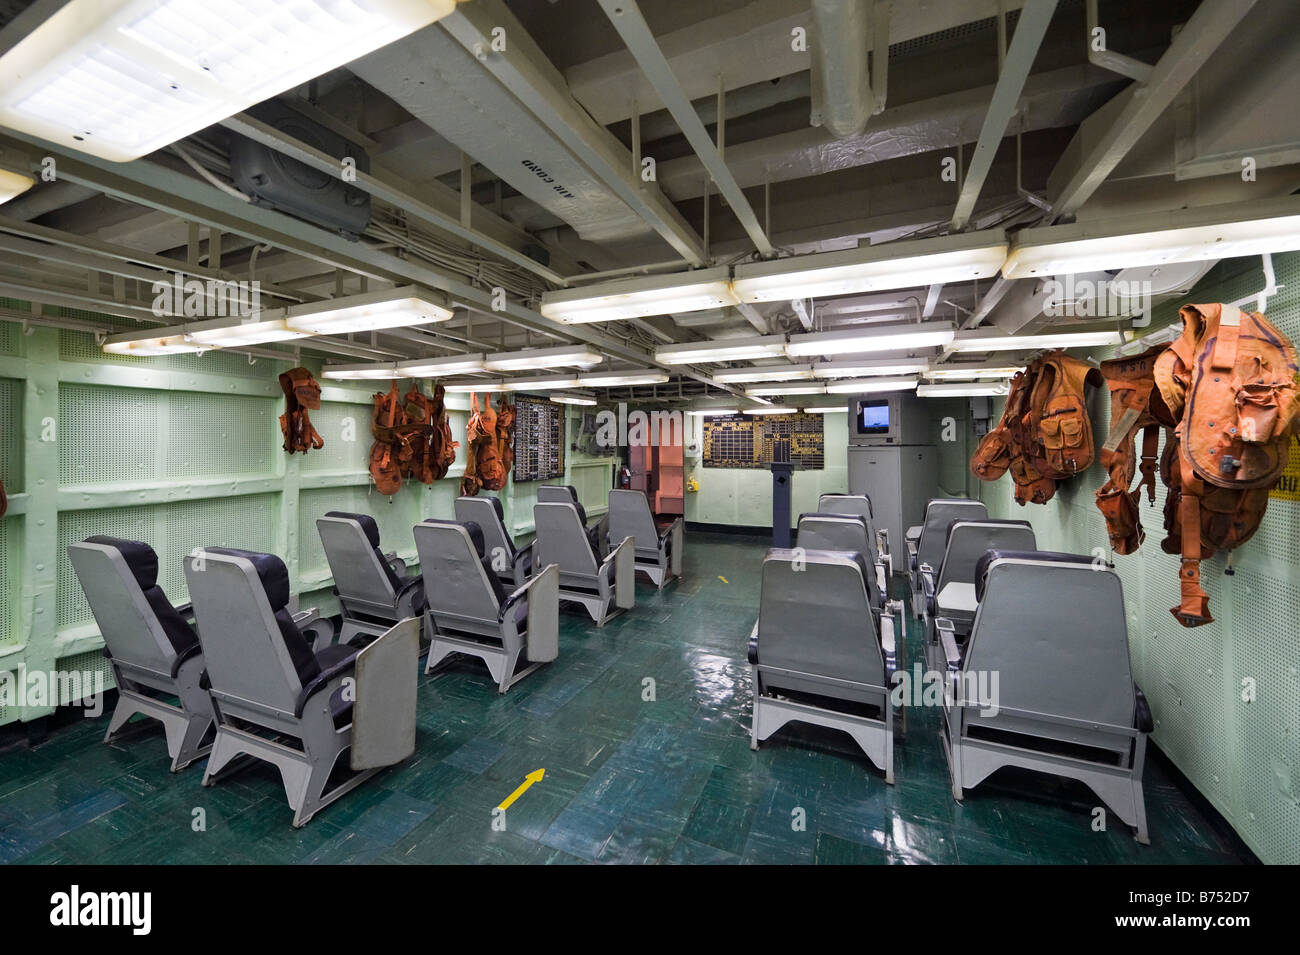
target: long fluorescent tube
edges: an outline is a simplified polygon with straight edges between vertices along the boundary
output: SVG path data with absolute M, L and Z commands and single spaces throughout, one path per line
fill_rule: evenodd
M 525 378 L 505 379 L 497 382 L 500 390 L 511 391 L 550 391 L 554 389 L 573 388 L 580 384 L 575 376 L 561 376 L 551 375 Z
M 836 381 L 827 385 L 825 390 L 827 394 L 856 394 L 877 393 L 901 391 L 913 391 L 917 386 L 917 378 L 869 378 L 849 381 Z
M 684 343 L 661 347 L 655 351 L 655 360 L 667 364 L 688 364 L 750 360 L 782 355 L 786 344 L 784 335 L 770 335 L 705 342 Z
M 1010 384 L 1007 380 L 993 382 L 955 382 L 936 384 L 923 384 L 917 387 L 917 395 L 921 397 L 993 396 L 1006 395 L 1010 389 Z
M 446 304 L 446 297 L 411 285 L 393 289 L 289 306 L 285 310 L 285 323 L 289 328 L 312 334 L 337 334 L 443 322 L 452 318 L 453 312 Z
M 826 393 L 826 386 L 821 384 L 791 385 L 774 384 L 776 385 L 758 385 L 745 389 L 745 394 L 750 397 L 822 394 Z
M 437 378 L 445 376 L 480 372 L 485 370 L 484 354 L 457 354 L 432 358 L 415 359 L 398 362 L 396 368 L 401 377 L 416 378 Z
M 112 161 L 125 162 L 146 155 L 251 106 L 331 71 L 452 13 L 456 0 L 264 0 L 255 4 L 233 0 L 71 0 L 0 58 L 0 125 Z
M 729 284 L 728 268 L 713 268 L 684 273 L 626 279 L 585 288 L 543 293 L 540 306 L 541 315 L 556 321 L 573 324 L 624 319 L 703 310 L 739 304 Z
M 593 406 L 597 405 L 597 401 L 593 398 L 589 398 L 575 395 L 563 394 L 553 394 L 548 397 L 551 401 L 563 404 L 579 406 Z
M 951 323 L 928 323 L 924 324 L 883 326 L 873 330 L 868 328 L 805 334 L 792 337 L 786 348 L 786 353 L 792 357 L 799 357 L 946 346 L 954 340 L 955 328 Z
M 740 413 L 738 409 L 732 408 L 705 408 L 701 409 L 692 409 L 687 411 L 688 416 L 707 416 L 712 417 L 731 416 Z
M 813 366 L 809 364 L 794 365 L 790 364 L 774 364 L 735 369 L 721 369 L 711 372 L 711 376 L 718 382 L 731 383 L 743 383 L 767 381 L 785 381 L 809 379 L 813 377 Z
M 743 409 L 740 412 L 747 415 L 756 416 L 783 414 L 790 414 L 798 412 L 798 408 L 784 407 L 755 407 Z
M 307 337 L 309 333 L 288 328 L 282 318 L 267 317 L 259 320 L 219 319 L 187 326 L 187 334 L 192 341 L 208 347 L 231 347 L 292 340 Z
M 28 176 L 0 168 L 0 205 L 28 190 L 35 184 L 35 180 Z
M 405 376 L 397 370 L 396 363 L 373 363 L 326 365 L 322 372 L 322 377 L 331 380 L 378 380 L 397 379 Z
M 848 409 L 843 406 L 832 406 L 828 407 L 806 407 L 802 409 L 804 413 L 815 414 L 847 413 Z
M 1006 237 L 1001 229 L 929 239 L 892 242 L 873 246 L 735 266 L 732 288 L 740 301 L 749 303 L 848 294 L 972 280 L 994 276 L 1007 257 Z
M 1020 232 L 1001 272 L 1009 279 L 1235 257 L 1300 249 L 1300 197 L 1276 198 L 1024 230 Z
M 667 382 L 670 376 L 662 371 L 651 369 L 634 369 L 591 373 L 579 375 L 576 382 L 582 386 L 599 387 L 610 387 L 614 386 L 655 384 Z
M 136 333 L 125 335 L 112 336 L 105 341 L 102 347 L 104 352 L 109 354 L 143 356 L 158 356 L 195 353 L 202 350 L 203 346 L 192 342 L 183 334 L 173 334 L 143 338 Z
M 911 360 L 849 361 L 821 363 L 812 365 L 814 378 L 838 378 L 880 376 L 896 376 L 922 373 L 928 368 L 928 361 L 923 359 Z
M 977 352 L 1052 349 L 1076 347 L 1094 347 L 1123 344 L 1124 338 L 1121 332 L 1115 331 L 1083 332 L 1007 336 L 994 329 L 975 329 L 960 332 L 947 347 L 951 352 Z
M 954 364 L 928 368 L 924 373 L 924 377 L 936 380 L 1010 379 L 1023 368 L 1012 366 L 987 366 Z
M 505 372 L 562 367 L 588 368 L 601 363 L 604 359 L 603 355 L 586 346 L 576 345 L 561 345 L 561 346 L 497 353 L 487 355 L 485 366 L 488 370 Z

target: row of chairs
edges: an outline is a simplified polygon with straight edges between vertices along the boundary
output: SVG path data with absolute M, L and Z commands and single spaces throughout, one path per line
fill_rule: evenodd
M 1001 767 L 1015 766 L 1075 779 L 1090 787 L 1135 832 L 1139 842 L 1148 843 L 1142 781 L 1146 736 L 1152 729 L 1151 711 L 1132 678 L 1121 580 L 1111 566 L 1084 556 L 1038 551 L 1032 529 L 1024 522 L 990 520 L 979 502 L 946 499 L 929 502 L 924 525 L 907 533 L 913 614 L 924 621 L 926 665 L 942 681 L 942 740 L 957 801 Z M 897 678 L 903 632 L 902 603 L 872 596 L 870 557 L 820 533 L 820 516 L 802 515 L 796 550 L 769 550 L 763 564 L 760 607 L 748 650 L 755 685 L 751 744 L 756 747 L 788 722 L 806 722 L 846 731 L 892 784 L 896 700 L 891 690 L 915 677 Z M 922 698 L 915 686 L 910 700 Z
M 317 525 L 337 586 L 341 623 L 336 644 L 334 623 L 313 611 L 292 610 L 288 569 L 276 555 L 225 548 L 204 548 L 184 558 L 191 603 L 175 607 L 158 584 L 158 555 L 145 543 L 101 536 L 70 545 L 69 556 L 103 636 L 120 694 L 105 740 L 113 740 L 137 713 L 163 724 L 174 772 L 208 756 L 203 783 L 209 786 L 244 757 L 260 758 L 279 767 L 297 827 L 384 766 L 398 763 L 414 751 L 416 669 L 422 634 L 428 642 L 426 674 L 455 653 L 481 658 L 501 692 L 558 655 L 558 614 L 561 599 L 582 601 L 602 624 L 614 607 L 632 607 L 635 571 L 644 569 L 660 588 L 671 573 L 680 577 L 683 539 L 680 519 L 660 532 L 641 492 L 611 491 L 610 516 L 591 528 L 572 488 L 556 488 L 537 504 L 538 537 L 517 549 L 502 524 L 500 502 L 491 498 L 458 498 L 455 520 L 428 519 L 412 529 L 422 572 L 411 575 L 396 554 L 382 552 L 378 526 L 369 515 L 330 511 Z

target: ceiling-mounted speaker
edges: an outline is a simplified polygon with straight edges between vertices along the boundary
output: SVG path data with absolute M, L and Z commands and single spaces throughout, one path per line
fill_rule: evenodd
M 338 160 L 338 172 L 329 173 L 312 167 L 251 139 L 235 133 L 231 134 L 230 161 L 232 178 L 239 189 L 253 197 L 254 204 L 279 210 L 336 231 L 354 240 L 368 227 L 371 216 L 371 196 L 348 181 L 348 176 L 355 172 L 369 173 L 369 156 L 361 147 L 277 101 L 270 101 L 248 109 L 249 115 L 282 133 Z

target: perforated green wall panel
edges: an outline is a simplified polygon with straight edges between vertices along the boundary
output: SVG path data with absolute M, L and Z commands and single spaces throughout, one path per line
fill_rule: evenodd
M 1233 553 L 1234 575 L 1225 575 L 1226 557 L 1221 554 L 1203 563 L 1202 573 L 1216 623 L 1185 630 L 1168 611 L 1179 603 L 1178 559 L 1160 550 L 1165 489 L 1160 484 L 1155 505 L 1141 504 L 1147 539 L 1138 554 L 1112 557 L 1123 580 L 1135 677 L 1151 703 L 1157 724 L 1152 738 L 1229 821 L 1265 862 L 1300 864 L 1300 634 L 1300 503 L 1273 498 L 1255 538 Z M 993 516 L 1031 520 L 1041 549 L 1086 553 L 1107 545 L 1105 526 L 1093 496 L 1106 477 L 1096 463 L 1084 476 L 1062 488 L 1048 506 L 1015 506 L 1009 476 L 992 483 L 976 483 Z M 1190 302 L 1235 301 L 1258 291 L 1264 283 L 1257 259 L 1221 262 L 1186 300 Z M 1300 253 L 1274 258 L 1280 294 L 1268 302 L 1267 316 L 1294 341 L 1300 341 Z M 1109 399 L 1099 391 L 1089 403 L 1099 447 L 1109 429 Z M 1158 324 L 1175 315 L 1182 300 L 1157 307 Z M 1254 702 L 1243 700 L 1244 680 L 1255 685 Z
M 22 429 L 18 427 L 6 427 L 0 434 L 0 479 L 9 495 L 23 491 Z M 20 422 L 22 418 L 22 399 L 23 381 L 0 377 L 0 422 Z M 11 327 L 6 324 L 0 324 L 0 328 Z
M 16 530 L 19 525 L 18 520 L 7 518 L 0 519 L 0 646 L 18 643 L 18 629 L 16 623 L 17 581 L 15 553 L 17 550 L 16 541 L 11 541 L 11 528 Z

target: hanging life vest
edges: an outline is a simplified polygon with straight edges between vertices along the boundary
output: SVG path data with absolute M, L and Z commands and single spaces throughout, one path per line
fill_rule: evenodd
M 1091 425 L 1086 406 L 1086 385 L 1101 383 L 1100 371 L 1057 350 L 1039 359 L 1013 377 L 1002 419 L 981 441 L 971 459 L 970 468 L 980 480 L 992 481 L 1011 471 L 1017 504 L 1045 503 L 1054 496 L 1058 482 L 1068 480 L 1089 468 L 1095 453 Z
M 466 476 L 462 483 L 462 494 L 475 495 L 479 489 L 498 490 L 504 487 L 506 473 L 501 464 L 497 449 L 497 415 L 490 402 L 490 394 L 486 397 L 484 407 L 480 410 L 476 393 L 471 393 L 470 415 L 467 427 L 467 461 Z
M 1234 306 L 1215 303 L 1182 307 L 1183 334 L 1155 361 L 1154 379 L 1164 403 L 1177 423 L 1162 460 L 1162 477 L 1169 489 L 1164 518 L 1168 535 L 1161 548 L 1180 557 L 1180 605 L 1170 611 L 1185 628 L 1213 622 L 1206 593 L 1201 587 L 1199 563 L 1204 557 L 1240 546 L 1254 535 L 1266 511 L 1269 490 L 1277 483 L 1287 463 L 1289 438 L 1300 426 L 1300 404 L 1297 399 L 1297 374 L 1300 370 L 1294 345 L 1260 313 L 1245 313 Z
M 1107 481 L 1096 493 L 1096 503 L 1106 522 L 1112 550 L 1125 556 L 1138 550 L 1146 537 L 1140 519 L 1139 502 L 1141 489 L 1145 486 L 1149 503 L 1155 503 L 1157 456 L 1161 427 L 1172 427 L 1174 422 L 1154 382 L 1154 370 L 1157 358 L 1164 352 L 1166 346 L 1158 345 L 1139 355 L 1104 361 L 1100 367 L 1111 397 L 1110 431 L 1098 455 L 1109 476 Z M 1142 434 L 1140 464 L 1136 448 L 1136 438 L 1139 430 Z M 1141 477 L 1136 488 L 1129 490 L 1134 477 L 1140 471 Z
M 506 479 L 513 468 L 514 454 L 513 446 L 515 426 L 517 414 L 514 404 L 507 402 L 504 392 L 499 399 L 497 410 L 496 431 L 496 447 L 502 470 L 501 486 L 504 487 Z
M 283 449 L 291 454 L 300 451 L 305 453 L 310 449 L 319 449 L 324 447 L 323 439 L 309 420 L 308 410 L 319 410 L 321 406 L 321 388 L 307 368 L 297 367 L 280 374 L 278 378 L 286 400 L 286 409 L 279 421 L 284 440 Z
M 383 494 L 391 496 L 400 489 L 404 474 L 410 471 L 413 452 L 408 434 L 403 427 L 406 423 L 406 414 L 395 379 L 388 393 L 378 392 L 373 395 L 372 433 L 375 440 L 370 453 L 369 469 L 377 489 Z

